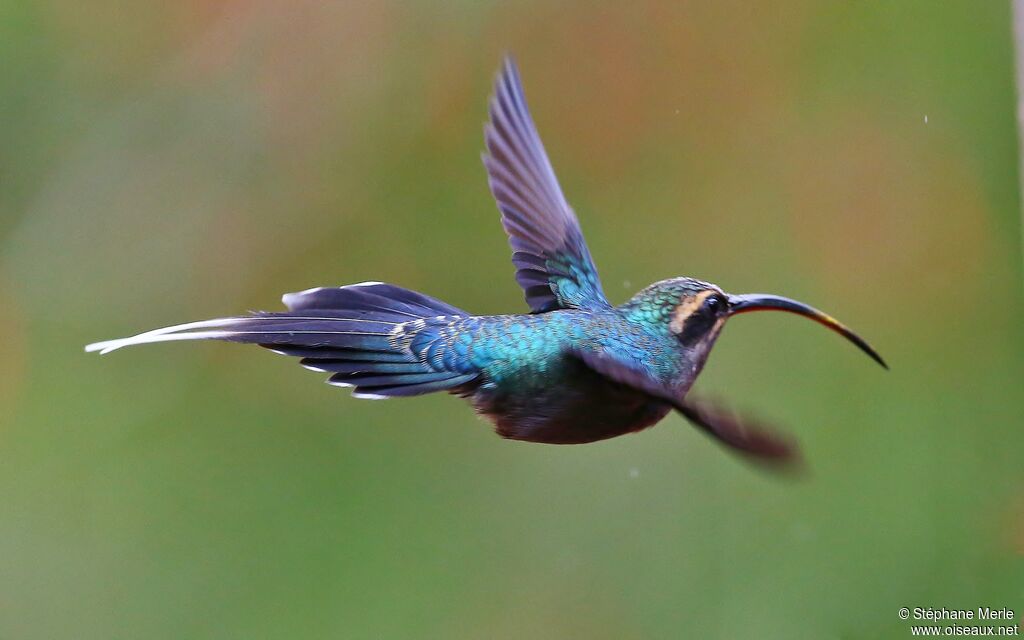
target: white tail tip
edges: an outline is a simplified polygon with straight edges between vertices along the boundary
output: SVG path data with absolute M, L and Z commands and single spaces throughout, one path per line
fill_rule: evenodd
M 103 355 L 124 347 L 142 344 L 183 340 L 210 339 L 229 337 L 234 332 L 228 331 L 193 331 L 197 329 L 207 329 L 226 326 L 239 322 L 238 318 L 221 318 L 216 319 L 182 324 L 150 331 L 129 337 L 92 343 L 85 346 L 85 352 L 98 352 Z

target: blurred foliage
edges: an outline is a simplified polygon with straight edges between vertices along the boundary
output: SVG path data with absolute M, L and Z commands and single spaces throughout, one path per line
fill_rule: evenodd
M 1024 514 L 1021 256 L 1009 10 L 1003 2 L 567 3 L 100 2 L 0 2 L 0 320 L 0 638 L 845 638 L 908 637 L 900 606 L 1024 608 Z M 524 310 L 478 155 L 490 81 L 505 50 L 517 53 L 535 118 L 615 302 L 653 280 L 688 273 L 735 291 L 772 291 L 803 299 L 833 313 L 872 340 L 893 366 L 888 374 L 827 332 L 790 317 L 750 316 L 731 323 L 697 387 L 791 428 L 804 444 L 813 474 L 796 482 L 767 477 L 741 464 L 675 417 L 642 434 L 574 448 L 502 442 L 461 403 L 445 396 L 379 403 L 357 402 L 282 358 L 238 345 L 158 345 L 100 358 L 82 353 L 84 343 L 189 320 L 277 306 L 281 292 L 374 279 L 401 283 L 482 313 Z

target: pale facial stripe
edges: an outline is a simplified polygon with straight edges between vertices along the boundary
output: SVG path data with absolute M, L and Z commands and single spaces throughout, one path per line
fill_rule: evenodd
M 685 327 L 686 322 L 700 307 L 707 297 L 718 292 L 714 290 L 709 289 L 700 292 L 694 296 L 682 300 L 674 312 L 670 325 L 670 329 L 674 334 L 678 335 L 682 333 Z

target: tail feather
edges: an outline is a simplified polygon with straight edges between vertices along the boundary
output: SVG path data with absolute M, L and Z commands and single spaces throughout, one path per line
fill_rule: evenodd
M 473 383 L 478 374 L 465 374 L 441 380 L 416 384 L 403 384 L 391 386 L 368 386 L 361 384 L 354 389 L 352 396 L 370 399 L 380 399 L 390 397 L 405 397 L 426 394 L 441 391 L 446 391 L 458 393 L 464 386 Z M 351 386 L 351 383 L 329 381 L 330 384 L 341 386 Z
M 86 345 L 86 351 L 105 353 L 133 345 L 184 340 L 215 340 L 257 344 L 278 353 L 299 357 L 306 368 L 333 374 L 328 383 L 355 387 L 356 395 L 383 397 L 413 395 L 442 390 L 454 390 L 473 381 L 478 373 L 456 359 L 436 356 L 445 351 L 454 324 L 470 314 L 420 293 L 381 283 L 363 283 L 334 289 L 320 288 L 283 296 L 290 312 L 260 312 L 244 317 L 222 318 L 167 327 L 124 338 Z
M 339 383 L 351 386 L 367 388 L 372 387 L 389 387 L 407 385 L 416 385 L 420 384 L 447 381 L 453 377 L 453 373 L 448 371 L 432 372 L 426 373 L 422 371 L 415 373 L 389 374 L 383 372 L 365 371 L 350 373 L 343 373 L 332 375 L 328 382 L 337 384 Z
M 362 360 L 353 360 L 305 358 L 299 362 L 305 367 L 323 372 L 330 372 L 338 374 L 358 374 L 367 372 L 368 367 L 372 367 L 373 373 L 390 374 L 415 374 L 424 372 L 421 364 L 417 362 L 403 362 L 397 363 Z
M 334 346 L 361 349 L 378 349 L 386 352 L 391 348 L 388 339 L 399 322 L 366 321 L 356 318 L 312 316 L 269 316 L 261 314 L 248 317 L 222 318 L 168 327 L 125 338 L 95 343 L 85 346 L 88 352 L 100 351 L 101 355 L 127 346 L 170 341 L 212 339 L 237 342 L 273 345 L 299 344 L 309 346 Z
M 463 316 L 468 314 L 460 309 L 424 294 L 392 285 L 376 282 L 365 282 L 338 288 L 315 288 L 296 293 L 286 294 L 281 299 L 291 312 L 312 309 L 357 309 L 371 311 L 382 311 L 403 314 L 413 318 L 420 318 L 441 315 Z
M 413 363 L 418 362 L 415 354 L 402 352 L 382 351 L 316 346 L 309 347 L 292 345 L 264 344 L 258 345 L 279 354 L 301 358 L 309 360 L 306 364 L 310 364 L 313 360 L 330 360 L 335 359 L 349 361 L 378 362 Z

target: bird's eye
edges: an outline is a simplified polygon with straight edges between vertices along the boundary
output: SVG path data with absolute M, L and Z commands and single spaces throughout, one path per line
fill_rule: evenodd
M 720 312 L 724 307 L 724 302 L 720 296 L 716 294 L 712 294 L 705 299 L 703 306 L 706 311 L 713 314 Z

